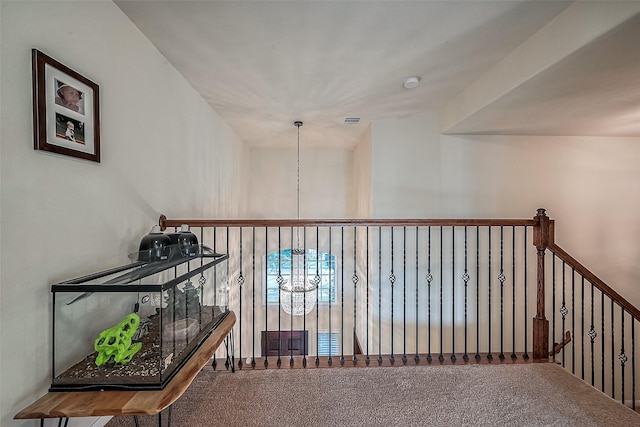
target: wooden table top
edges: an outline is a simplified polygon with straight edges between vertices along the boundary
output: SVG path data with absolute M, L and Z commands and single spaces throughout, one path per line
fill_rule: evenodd
M 177 400 L 187 389 L 193 380 L 204 366 L 208 363 L 216 350 L 234 326 L 236 319 L 235 313 L 231 311 L 173 378 L 164 389 L 149 391 L 121 391 L 117 390 L 95 391 L 49 392 L 45 395 L 15 415 L 13 419 L 29 419 L 129 415 L 150 415 L 157 414 Z

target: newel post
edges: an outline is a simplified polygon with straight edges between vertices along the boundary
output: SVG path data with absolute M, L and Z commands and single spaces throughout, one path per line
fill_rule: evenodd
M 537 304 L 536 315 L 533 321 L 533 360 L 548 360 L 549 356 L 549 322 L 546 318 L 545 313 L 545 251 L 550 241 L 550 234 L 549 218 L 546 214 L 545 209 L 539 208 L 534 219 L 538 222 L 534 227 L 533 235 L 534 243 L 537 250 Z

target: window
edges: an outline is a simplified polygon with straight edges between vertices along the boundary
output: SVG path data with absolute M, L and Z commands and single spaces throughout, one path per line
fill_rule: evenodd
M 338 346 L 339 332 L 318 332 L 318 356 L 335 356 L 339 354 L 339 344 Z
M 320 280 L 318 287 L 318 303 L 335 303 L 336 299 L 336 257 L 325 252 L 312 249 L 306 249 L 305 263 L 307 280 L 310 280 L 318 276 Z M 279 292 L 278 277 L 279 273 L 285 280 L 291 280 L 292 271 L 291 273 L 292 260 L 291 249 L 283 249 L 283 250 L 270 253 L 266 257 L 266 299 L 267 303 L 279 303 Z

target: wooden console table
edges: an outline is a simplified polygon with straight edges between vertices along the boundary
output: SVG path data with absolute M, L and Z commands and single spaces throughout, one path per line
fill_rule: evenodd
M 231 311 L 216 328 L 167 385 L 164 389 L 151 391 L 124 391 L 116 390 L 94 391 L 53 392 L 48 393 L 15 415 L 13 419 L 40 419 L 43 426 L 45 418 L 62 418 L 99 416 L 144 415 L 150 415 L 159 414 L 172 404 L 183 394 L 200 371 L 212 357 L 215 351 L 231 332 L 236 320 L 235 312 Z

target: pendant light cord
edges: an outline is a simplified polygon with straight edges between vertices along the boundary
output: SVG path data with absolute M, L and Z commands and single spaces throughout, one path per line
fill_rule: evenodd
M 303 124 L 300 122 L 296 122 L 297 130 L 297 219 L 300 220 L 300 126 Z
M 294 124 L 297 128 L 297 219 L 300 220 L 300 128 L 303 124 L 303 121 L 295 121 Z M 300 248 L 299 237 L 299 227 L 296 227 L 296 232 L 297 248 Z

